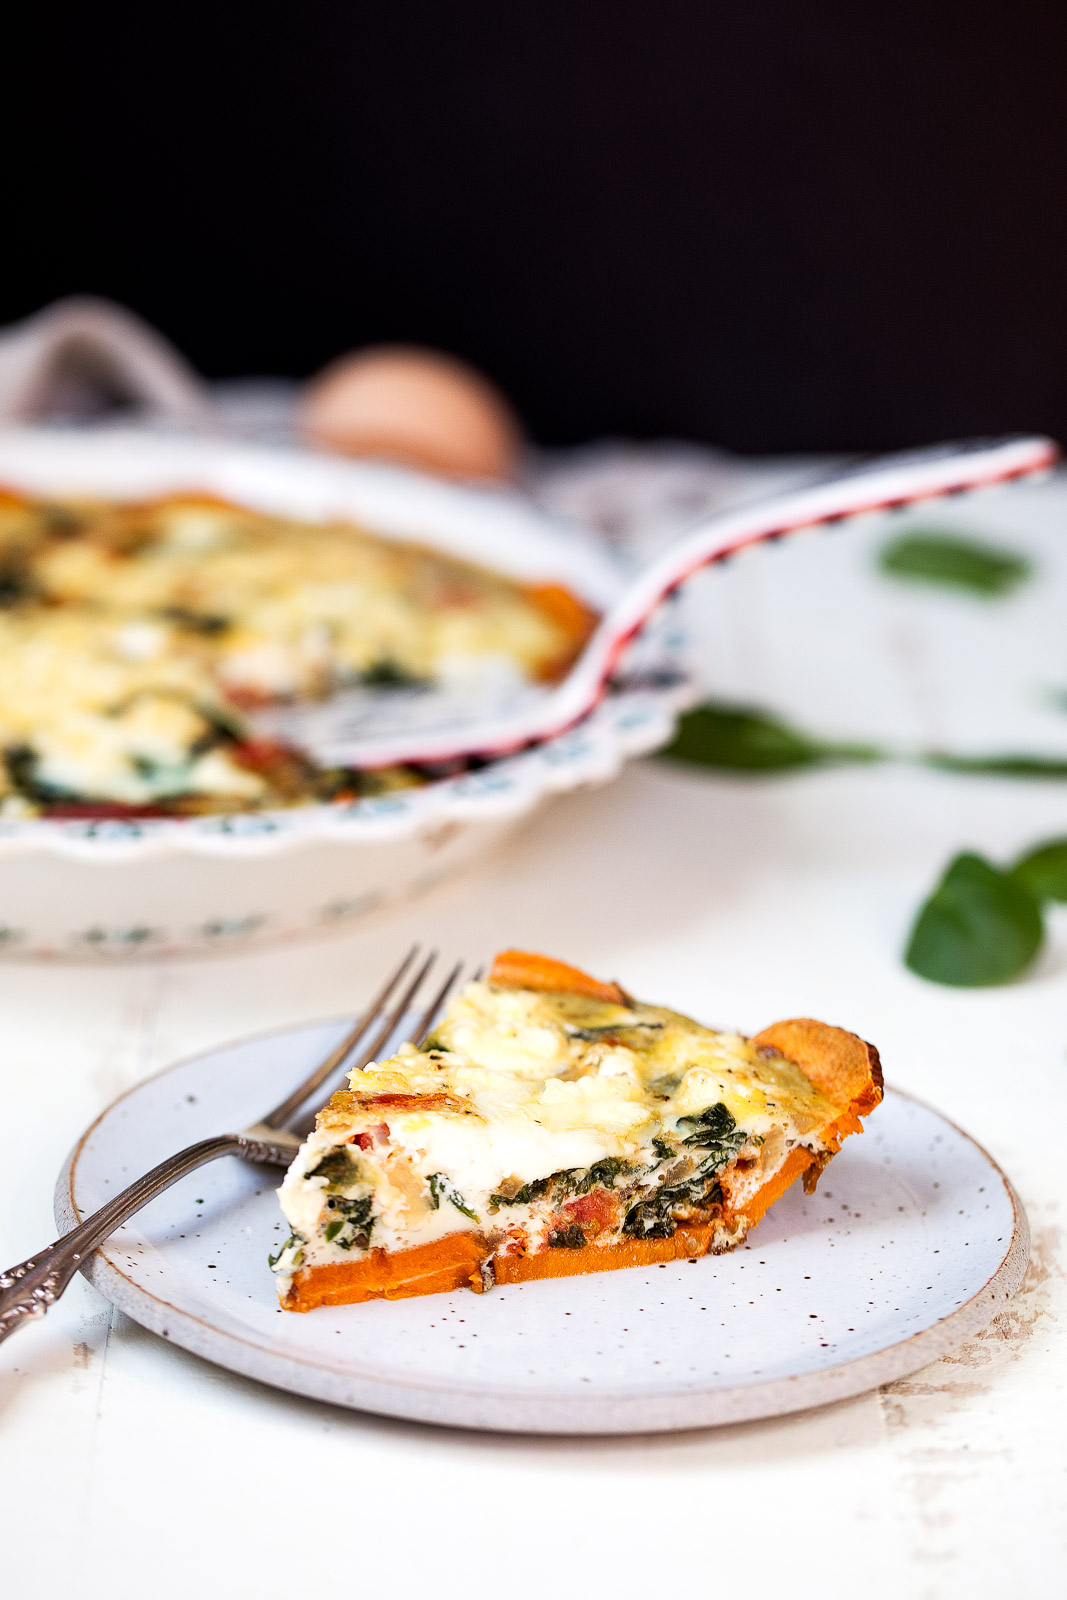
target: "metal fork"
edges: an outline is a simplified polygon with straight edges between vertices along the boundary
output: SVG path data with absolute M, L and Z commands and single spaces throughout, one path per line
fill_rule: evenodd
M 288 1167 L 303 1142 L 299 1124 L 295 1130 L 285 1126 L 367 1038 L 373 1036 L 347 1070 L 363 1070 L 388 1043 L 415 1000 L 438 957 L 433 951 L 420 962 L 413 976 L 403 982 L 420 951 L 414 945 L 345 1037 L 313 1071 L 277 1106 L 242 1132 L 217 1135 L 184 1148 L 148 1172 L 46 1249 L 0 1275 L 0 1343 L 22 1323 L 42 1317 L 63 1293 L 78 1269 L 111 1234 L 145 1205 L 188 1173 L 222 1156 L 235 1155 L 254 1163 Z M 461 975 L 463 963 L 458 961 L 420 1012 L 407 1038 L 416 1045 L 426 1037 Z M 304 1119 L 304 1132 L 312 1119 Z

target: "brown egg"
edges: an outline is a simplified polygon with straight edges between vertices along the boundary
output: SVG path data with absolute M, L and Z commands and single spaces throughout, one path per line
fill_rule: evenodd
M 297 420 L 302 434 L 313 445 L 346 455 L 384 459 L 459 478 L 509 479 L 515 476 L 523 435 L 515 412 L 500 391 L 480 373 L 450 355 L 413 346 L 376 346 L 338 358 L 309 382 Z

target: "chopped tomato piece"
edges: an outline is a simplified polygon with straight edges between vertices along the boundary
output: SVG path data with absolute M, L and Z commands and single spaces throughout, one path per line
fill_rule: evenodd
M 596 1189 L 565 1204 L 558 1213 L 559 1220 L 564 1226 L 574 1223 L 581 1225 L 587 1232 L 596 1233 L 615 1226 L 618 1220 L 620 1205 L 619 1198 L 603 1189 Z
M 367 1150 L 375 1146 L 387 1143 L 390 1135 L 389 1125 L 383 1122 L 371 1128 L 353 1136 L 352 1140 L 361 1150 Z

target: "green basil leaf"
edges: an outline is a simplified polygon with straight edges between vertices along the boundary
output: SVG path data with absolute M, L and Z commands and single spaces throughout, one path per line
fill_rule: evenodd
M 883 752 L 874 746 L 830 743 L 814 739 L 777 718 L 758 710 L 707 703 L 682 716 L 674 740 L 660 753 L 667 758 L 716 769 L 761 772 L 788 770 L 838 761 L 872 761 L 882 759 Z
M 1010 551 L 945 533 L 915 529 L 901 534 L 883 547 L 879 557 L 879 566 L 884 573 L 903 580 L 950 588 L 984 597 L 999 597 L 1009 594 L 1031 575 L 1031 564 L 1025 558 Z
M 1037 901 L 1067 903 L 1067 839 L 1058 839 L 1047 842 L 1026 854 L 1011 869 L 1014 878 L 1025 885 Z
M 1044 940 L 1040 906 L 1027 886 L 1009 871 L 1003 871 L 975 853 L 961 853 L 950 864 L 943 877 L 917 916 L 904 957 L 907 967 L 930 981 L 961 987 L 991 986 L 1008 982 L 1030 967 Z
M 928 752 L 921 757 L 922 764 L 942 770 L 968 775 L 981 776 L 985 775 L 1029 779 L 1067 779 L 1067 758 L 1013 754 L 981 756 L 956 755 L 945 752 Z

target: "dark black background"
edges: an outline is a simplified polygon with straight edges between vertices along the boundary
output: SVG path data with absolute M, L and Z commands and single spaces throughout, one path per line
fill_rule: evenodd
M 6 48 L 0 320 L 11 320 L 68 291 L 90 290 L 124 300 L 155 322 L 207 373 L 308 372 L 346 346 L 396 337 L 438 343 L 481 363 L 509 389 L 539 438 L 565 442 L 605 433 L 693 436 L 748 450 L 883 447 L 972 432 L 1040 428 L 1067 438 L 1067 9 L 1062 0 L 926 1 L 572 0 L 568 3 L 322 0 L 58 6 L 39 3 Z

